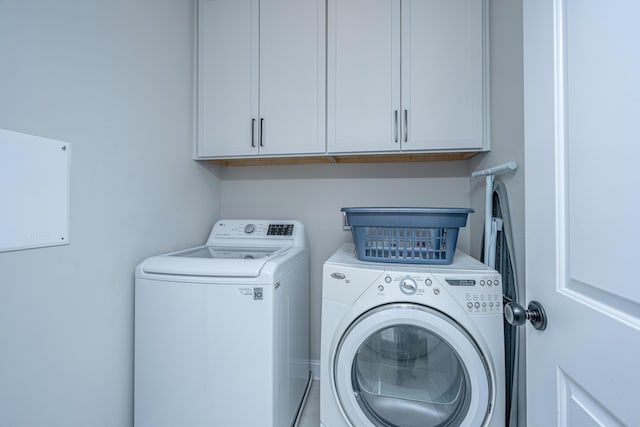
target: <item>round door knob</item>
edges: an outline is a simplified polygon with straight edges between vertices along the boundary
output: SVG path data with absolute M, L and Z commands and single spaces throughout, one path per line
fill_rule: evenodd
M 520 326 L 524 325 L 527 319 L 526 316 L 526 310 L 520 305 L 516 303 L 511 302 L 504 305 L 504 314 L 506 321 L 510 324 L 514 326 Z
M 545 310 L 539 302 L 531 301 L 526 310 L 520 305 L 513 302 L 507 303 L 504 307 L 504 315 L 507 322 L 514 326 L 521 326 L 525 324 L 528 319 L 534 328 L 541 331 L 545 330 L 547 325 L 547 318 Z

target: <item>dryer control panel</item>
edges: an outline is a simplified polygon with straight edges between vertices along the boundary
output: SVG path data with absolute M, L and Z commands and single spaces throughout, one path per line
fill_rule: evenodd
M 358 303 L 375 305 L 393 302 L 405 302 L 423 304 L 445 312 L 467 313 L 472 316 L 500 317 L 503 312 L 503 303 L 502 280 L 500 273 L 488 267 L 465 253 L 458 251 L 452 264 L 446 266 L 418 265 L 364 262 L 357 259 L 353 244 L 345 244 L 323 265 L 323 301 L 339 302 L 348 306 Z
M 378 297 L 389 297 L 395 296 L 413 301 L 415 297 L 419 303 L 423 297 L 429 302 L 433 302 L 435 298 L 449 295 L 470 314 L 501 314 L 503 309 L 502 305 L 503 299 L 500 275 L 495 272 L 488 272 L 484 274 L 461 274 L 457 275 L 430 273 L 422 274 L 387 271 L 374 283 Z
M 449 277 L 445 276 L 439 279 L 447 285 L 452 293 L 455 294 L 458 300 L 470 314 L 487 314 L 502 313 L 503 295 L 502 290 L 501 279 L 498 274 L 485 275 L 470 277 Z

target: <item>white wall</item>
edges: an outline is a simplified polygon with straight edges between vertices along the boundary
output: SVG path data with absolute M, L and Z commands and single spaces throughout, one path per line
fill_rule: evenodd
M 508 192 L 519 281 L 524 281 L 524 139 L 522 41 L 522 0 L 490 0 L 490 104 L 491 117 L 490 135 L 491 151 L 474 157 L 469 161 L 470 172 L 513 161 L 518 162 L 518 170 L 497 176 L 504 182 Z M 471 206 L 481 214 L 473 216 L 471 226 L 472 238 L 471 253 L 478 258 L 481 253 L 483 222 L 484 216 L 485 179 L 480 177 L 471 179 Z
M 469 189 L 468 168 L 465 161 L 453 162 L 403 163 L 394 164 L 320 165 L 241 167 L 227 167 L 222 171 L 221 194 L 221 216 L 232 218 L 298 219 L 305 224 L 310 247 L 311 261 L 310 275 L 311 358 L 318 361 L 320 352 L 320 325 L 322 264 L 342 243 L 351 241 L 351 234 L 342 230 L 342 217 L 339 208 L 353 206 L 420 206 L 465 207 L 469 206 Z M 469 251 L 469 227 L 460 231 L 458 248 Z
M 518 162 L 518 170 L 497 176 L 504 182 L 507 189 L 514 245 L 513 249 L 522 305 L 526 300 L 524 296 L 525 261 L 524 228 L 524 171 L 525 167 L 524 150 L 523 74 L 522 19 L 522 0 L 490 0 L 490 38 L 491 114 L 491 149 L 489 153 L 476 156 L 470 160 L 470 171 L 482 169 L 513 161 Z M 479 258 L 481 252 L 485 195 L 484 178 L 473 178 L 471 182 L 471 206 L 480 214 L 473 216 L 471 224 L 471 254 Z M 525 425 L 525 385 L 523 380 L 520 384 L 519 417 L 520 425 Z M 524 380 L 524 338 L 521 342 L 520 378 Z
M 0 425 L 10 427 L 73 426 L 132 426 L 133 392 L 133 273 L 135 265 L 150 254 L 202 243 L 218 213 L 219 186 L 215 168 L 191 161 L 192 109 L 193 6 L 191 0 L 88 1 L 80 0 L 40 1 L 0 0 L 0 128 L 72 142 L 71 223 L 71 244 L 67 246 L 0 253 Z M 20 184 L 2 182 L 1 186 Z

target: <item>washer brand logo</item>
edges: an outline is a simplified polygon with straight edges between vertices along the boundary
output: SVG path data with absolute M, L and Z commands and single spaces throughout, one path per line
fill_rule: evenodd
M 253 288 L 253 299 L 256 300 L 263 300 L 263 288 Z

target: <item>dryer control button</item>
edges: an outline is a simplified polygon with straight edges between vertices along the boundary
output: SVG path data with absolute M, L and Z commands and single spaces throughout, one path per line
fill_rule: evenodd
M 414 294 L 417 290 L 417 284 L 413 279 L 409 278 L 405 278 L 400 281 L 400 290 L 404 293 L 408 295 Z
M 427 279 L 426 278 L 425 283 L 427 286 L 431 286 L 432 285 L 432 281 L 431 279 Z
M 387 283 L 391 283 L 392 280 L 390 276 L 386 276 L 384 280 Z
M 248 234 L 250 234 L 254 232 L 256 228 L 255 224 L 247 224 L 244 228 L 244 232 Z

